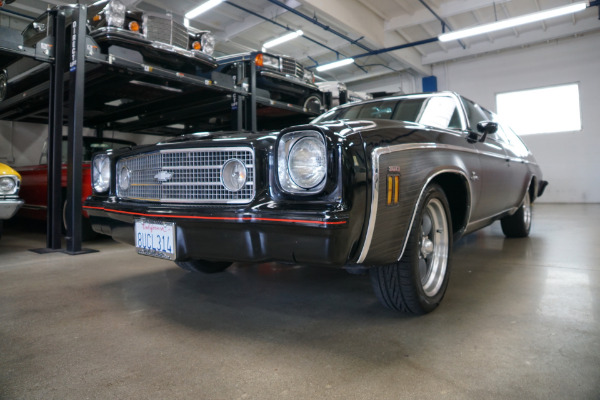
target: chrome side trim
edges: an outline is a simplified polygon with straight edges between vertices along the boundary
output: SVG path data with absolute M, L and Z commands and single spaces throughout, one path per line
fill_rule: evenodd
M 406 144 L 383 147 L 374 149 L 371 156 L 373 168 L 371 209 L 364 244 L 357 262 L 359 264 L 363 263 L 367 256 L 372 242 L 378 208 L 379 186 L 379 160 L 382 155 L 400 151 L 421 149 L 426 150 L 434 150 L 441 149 L 465 152 L 479 154 L 478 151 L 464 148 L 459 146 L 447 145 L 442 145 L 434 143 L 425 143 L 421 144 Z M 468 184 L 469 180 L 468 177 L 464 172 L 457 169 L 444 169 L 429 177 L 422 189 L 417 201 L 417 205 L 421 199 L 425 188 L 433 178 L 443 173 L 449 172 L 462 174 Z M 416 214 L 416 208 L 411 218 L 408 230 L 410 233 Z M 408 237 L 406 237 L 400 254 L 398 260 L 401 258 L 405 249 Z M 471 187 L 469 184 L 469 197 L 472 198 Z

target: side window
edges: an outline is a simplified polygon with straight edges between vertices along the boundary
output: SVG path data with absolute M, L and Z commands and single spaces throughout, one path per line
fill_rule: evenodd
M 503 131 L 505 134 L 509 143 L 510 143 L 512 149 L 518 156 L 522 157 L 526 157 L 529 153 L 529 151 L 519 136 L 512 130 L 510 126 L 503 124 Z
M 453 99 L 449 97 L 439 96 L 433 96 L 426 101 L 419 117 L 418 122 L 422 124 L 445 129 L 460 127 L 460 120 L 456 121 L 459 117 L 457 112 L 456 105 Z M 450 125 L 455 124 L 455 127 Z
M 467 114 L 467 118 L 469 123 L 469 130 L 476 132 L 477 130 L 477 124 L 482 121 L 490 120 L 481 107 L 467 99 L 462 99 L 465 106 Z

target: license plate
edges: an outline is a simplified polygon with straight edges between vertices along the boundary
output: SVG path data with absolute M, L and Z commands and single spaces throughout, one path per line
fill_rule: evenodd
M 139 219 L 135 221 L 135 243 L 136 249 L 139 254 L 160 258 L 171 260 L 176 260 L 176 244 L 175 223 L 171 222 L 163 222 Z

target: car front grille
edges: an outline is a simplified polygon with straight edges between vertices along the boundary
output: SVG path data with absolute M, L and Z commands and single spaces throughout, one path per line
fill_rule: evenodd
M 254 153 L 251 148 L 241 147 L 229 147 L 227 148 L 213 148 L 162 150 L 157 152 L 141 154 L 119 160 L 116 165 L 117 183 L 117 196 L 123 199 L 158 202 L 209 204 L 236 204 L 249 203 L 255 196 L 255 180 Z M 223 185 L 221 177 L 222 169 L 226 162 L 233 159 L 242 162 L 246 169 L 246 182 L 240 190 L 234 192 L 229 190 Z M 129 175 L 129 186 L 125 189 L 121 189 L 121 181 L 125 175 Z
M 151 15 L 146 15 L 144 18 L 144 34 L 148 40 L 167 44 L 187 49 L 189 40 L 188 32 L 185 26 L 171 19 L 163 18 Z
M 288 75 L 296 76 L 297 78 L 302 79 L 304 78 L 304 67 L 299 63 L 295 59 L 287 57 L 282 57 L 282 72 Z

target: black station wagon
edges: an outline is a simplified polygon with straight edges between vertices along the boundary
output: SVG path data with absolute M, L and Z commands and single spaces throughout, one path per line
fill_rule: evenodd
M 299 264 L 368 269 L 377 297 L 389 308 L 413 314 L 429 313 L 439 305 L 448 285 L 452 244 L 461 236 L 500 220 L 506 237 L 528 236 L 532 220 L 531 204 L 547 186 L 537 162 L 518 136 L 492 113 L 453 92 L 399 96 L 345 105 L 330 110 L 307 125 L 291 127 L 278 132 L 243 132 L 197 133 L 154 145 L 99 154 L 93 159 L 93 195 L 84 203 L 95 230 L 135 246 L 138 253 L 172 260 L 189 271 L 218 272 L 237 261 L 250 262 L 276 261 Z

